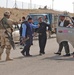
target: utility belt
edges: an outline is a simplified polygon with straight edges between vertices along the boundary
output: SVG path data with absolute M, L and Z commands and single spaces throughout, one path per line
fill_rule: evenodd
M 6 37 L 4 38 L 9 38 L 7 37 Z
M 39 35 L 42 35 L 42 33 L 39 33 Z
M 39 33 L 39 35 L 46 35 L 46 33 Z

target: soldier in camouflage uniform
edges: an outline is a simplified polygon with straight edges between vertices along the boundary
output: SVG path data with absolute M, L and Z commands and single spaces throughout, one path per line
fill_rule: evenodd
M 12 25 L 14 24 L 14 25 L 17 24 L 17 22 L 15 22 L 13 20 L 9 19 L 10 18 L 10 12 L 9 11 L 7 11 L 4 13 L 4 17 L 2 18 L 2 20 L 1 20 L 2 22 L 0 22 L 0 39 L 1 39 L 1 46 L 0 46 L 0 60 L 1 60 L 1 57 L 5 47 L 6 48 L 6 61 L 12 60 L 12 59 L 10 59 L 10 50 L 11 50 L 11 45 L 10 42 L 9 43 L 8 36 L 5 34 L 5 30 L 2 24 L 4 24 L 4 25 L 6 28 L 12 34 L 12 29 L 13 28 Z M 3 22 L 3 23 L 2 23 Z

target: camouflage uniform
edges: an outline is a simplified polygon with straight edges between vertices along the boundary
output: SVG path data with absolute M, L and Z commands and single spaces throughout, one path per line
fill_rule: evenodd
M 6 58 L 7 62 L 9 60 L 11 60 L 9 56 L 10 56 L 11 44 L 9 42 L 8 37 L 5 33 L 5 30 L 1 22 L 0 27 L 0 37 L 1 41 L 0 52 L 0 59 L 1 61 L 1 57 L 5 47 L 6 49 L 6 56 L 7 54 Z M 5 15 L 9 16 L 11 14 L 9 12 L 5 12 L 4 15 L 4 17 L 2 19 L 4 25 L 8 31 L 12 33 L 11 29 L 13 24 L 14 24 L 17 23 L 12 20 L 6 17 Z M 9 25 L 9 26 L 8 27 L 8 25 Z

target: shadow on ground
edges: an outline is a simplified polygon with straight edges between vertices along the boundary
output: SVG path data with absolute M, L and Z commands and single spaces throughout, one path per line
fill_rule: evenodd
M 72 56 L 68 57 L 60 56 L 51 56 L 53 57 L 48 57 L 41 59 L 44 60 L 59 60 L 64 61 L 62 60 L 67 61 L 74 61 L 74 58 Z
M 38 56 L 40 55 L 33 55 L 32 57 L 22 56 L 20 56 L 13 59 L 18 59 L 29 58 L 33 58 Z

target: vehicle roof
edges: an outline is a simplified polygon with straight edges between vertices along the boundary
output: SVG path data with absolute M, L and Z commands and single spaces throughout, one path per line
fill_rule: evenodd
M 59 16 L 71 17 L 69 15 L 63 14 L 59 14 Z
M 31 13 L 28 15 L 45 15 L 50 14 L 52 13 Z

